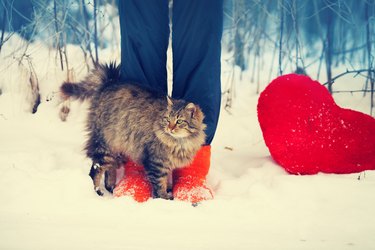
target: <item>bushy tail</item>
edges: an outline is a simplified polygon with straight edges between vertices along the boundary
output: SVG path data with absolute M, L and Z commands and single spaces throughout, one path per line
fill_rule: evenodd
M 115 61 L 108 64 L 98 64 L 96 68 L 91 71 L 83 80 L 77 83 L 64 82 L 60 88 L 60 91 L 63 102 L 60 109 L 60 116 L 61 120 L 65 121 L 70 111 L 70 100 L 78 99 L 82 101 L 88 99 L 92 98 L 97 91 L 104 85 L 109 85 L 113 83 L 117 83 L 120 78 L 120 65 L 116 65 Z
M 118 81 L 120 77 L 120 65 L 116 65 L 115 61 L 108 64 L 98 64 L 96 68 L 91 71 L 81 82 L 75 83 L 68 82 L 64 82 L 60 88 L 61 93 L 64 100 L 66 100 L 70 98 L 75 99 L 84 100 L 90 98 L 104 85 L 110 84 Z

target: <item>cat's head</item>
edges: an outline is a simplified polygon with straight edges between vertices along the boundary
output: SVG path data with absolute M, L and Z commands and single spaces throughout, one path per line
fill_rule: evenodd
M 173 100 L 167 97 L 168 108 L 162 120 L 161 125 L 165 133 L 175 138 L 185 138 L 191 136 L 197 136 L 203 133 L 206 126 L 203 122 L 204 116 L 202 111 L 199 106 L 193 103 L 189 103 L 182 100 Z

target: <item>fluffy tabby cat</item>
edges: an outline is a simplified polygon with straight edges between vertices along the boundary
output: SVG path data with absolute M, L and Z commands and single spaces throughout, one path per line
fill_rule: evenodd
M 124 163 L 128 158 L 138 164 L 143 165 L 153 189 L 153 197 L 167 199 L 172 198 L 167 191 L 168 176 L 173 169 L 183 167 L 191 163 L 197 151 L 205 141 L 205 135 L 204 130 L 206 126 L 203 122 L 204 115 L 198 105 L 181 100 L 173 99 L 149 89 L 130 83 L 120 82 L 119 77 L 119 67 L 114 64 L 99 65 L 82 81 L 78 83 L 65 82 L 61 87 L 62 97 L 66 100 L 70 99 L 91 100 L 87 124 L 88 138 L 85 148 L 87 156 L 92 159 L 93 164 L 90 173 L 94 183 L 94 187 L 99 195 L 103 194 L 99 187 L 103 173 L 105 176 L 105 186 L 108 191 L 112 192 L 116 181 L 116 168 Z M 70 110 L 62 108 L 61 112 L 66 113 Z

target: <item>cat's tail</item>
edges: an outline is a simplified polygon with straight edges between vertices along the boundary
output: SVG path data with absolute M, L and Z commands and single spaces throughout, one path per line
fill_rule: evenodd
M 60 116 L 61 120 L 65 121 L 70 111 L 70 100 L 78 100 L 83 101 L 91 98 L 100 90 L 103 85 L 109 85 L 113 83 L 117 83 L 120 79 L 120 64 L 116 64 L 115 62 L 111 62 L 108 64 L 99 64 L 81 81 L 76 83 L 70 82 L 65 82 L 61 85 L 60 90 L 60 94 L 62 101 L 60 112 Z
M 68 82 L 64 82 L 60 88 L 61 94 L 63 99 L 65 100 L 70 98 L 74 99 L 78 99 L 82 101 L 90 98 L 104 85 L 105 85 L 117 82 L 120 78 L 120 65 L 116 65 L 115 61 L 108 64 L 98 64 L 96 68 L 91 71 L 83 80 L 77 83 Z

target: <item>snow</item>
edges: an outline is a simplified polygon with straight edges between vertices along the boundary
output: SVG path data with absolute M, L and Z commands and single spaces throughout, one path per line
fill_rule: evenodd
M 204 202 L 195 207 L 185 202 L 160 200 L 150 200 L 144 203 L 138 203 L 129 198 L 113 198 L 108 194 L 103 197 L 96 196 L 89 176 L 90 162 L 82 150 L 85 137 L 84 126 L 87 104 L 73 103 L 71 113 L 66 122 L 60 121 L 58 116 L 59 102 L 55 92 L 66 77 L 66 72 L 61 71 L 55 52 L 39 44 L 30 44 L 31 59 L 39 78 L 42 102 L 36 115 L 30 114 L 26 98 L 27 94 L 28 74 L 15 61 L 23 51 L 10 55 L 22 41 L 15 36 L 3 48 L 0 55 L 0 148 L 1 183 L 3 187 L 0 191 L 0 249 L 209 249 L 361 249 L 375 249 L 375 199 L 375 172 L 370 170 L 360 174 L 297 176 L 289 175 L 273 161 L 263 140 L 257 117 L 256 108 L 258 97 L 255 84 L 250 83 L 249 72 L 245 72 L 241 80 L 236 79 L 236 96 L 230 113 L 222 109 L 218 130 L 212 146 L 212 164 L 208 178 L 208 182 L 215 192 L 215 199 Z M 361 94 L 339 94 L 336 99 L 339 105 L 369 113 L 369 97 Z M 83 57 L 78 48 L 71 45 L 68 49 L 71 65 L 78 80 L 86 74 Z M 344 77 L 337 84 L 358 88 L 363 79 Z M 223 79 L 228 79 L 227 75 L 231 68 L 223 62 Z M 115 54 L 107 53 L 108 60 L 118 59 Z M 261 79 L 261 90 L 266 86 L 268 79 Z

